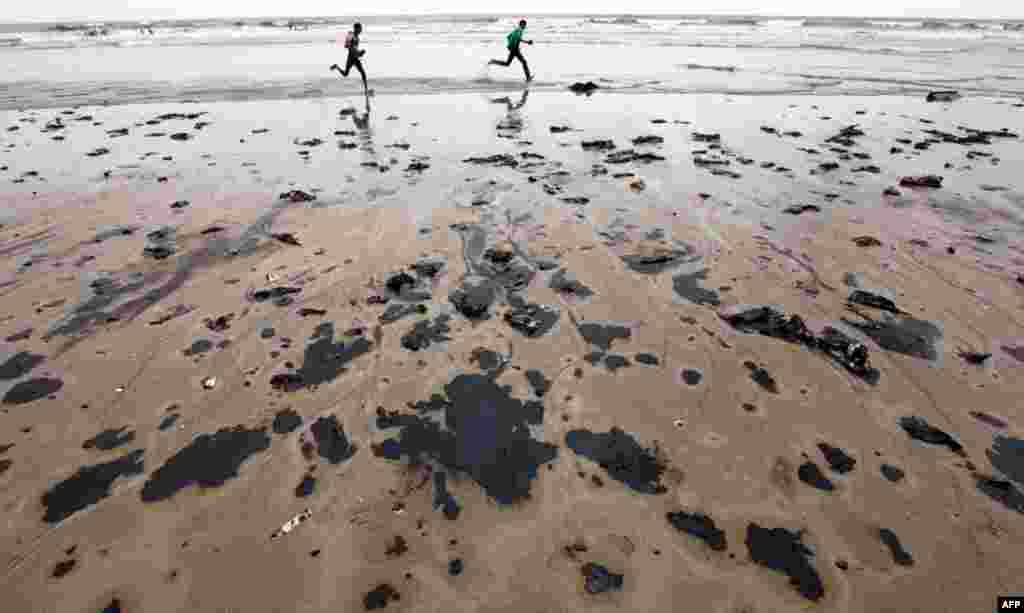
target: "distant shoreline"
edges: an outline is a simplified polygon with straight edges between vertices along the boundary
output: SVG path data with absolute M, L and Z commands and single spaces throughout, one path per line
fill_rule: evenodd
M 513 14 L 442 13 L 435 14 L 347 15 L 296 15 L 248 17 L 231 16 L 225 17 L 182 17 L 155 19 L 141 17 L 134 19 L 105 19 L 100 17 L 59 20 L 14 20 L 0 23 L 0 29 L 12 26 L 42 28 L 60 25 L 85 27 L 90 25 L 101 24 L 110 27 L 136 27 L 141 24 L 172 26 L 198 25 L 241 22 L 246 25 L 258 25 L 262 22 L 277 22 L 303 24 L 311 24 L 342 22 L 357 18 L 370 23 L 377 22 L 410 20 L 421 21 L 469 21 L 489 19 L 507 19 L 520 16 Z M 911 16 L 892 17 L 878 16 L 845 16 L 733 13 L 610 13 L 591 12 L 587 13 L 544 13 L 530 14 L 534 19 L 555 18 L 600 18 L 604 19 L 629 18 L 652 20 L 697 19 L 721 20 L 746 19 L 773 20 L 828 20 L 838 23 L 849 22 L 880 21 L 898 23 L 925 21 L 945 23 L 969 22 L 978 23 L 1024 23 L 1024 17 L 945 17 Z

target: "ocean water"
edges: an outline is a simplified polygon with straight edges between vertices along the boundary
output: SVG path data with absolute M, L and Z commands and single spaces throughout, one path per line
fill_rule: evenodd
M 650 16 L 623 18 L 577 16 L 532 18 L 526 35 L 537 43 L 524 51 L 536 78 L 533 89 L 561 89 L 573 81 L 594 80 L 608 90 L 642 93 L 823 94 L 911 94 L 939 88 L 990 96 L 1024 97 L 1024 23 L 998 22 Z M 151 102 L 244 100 L 332 97 L 361 91 L 358 78 L 343 79 L 327 70 L 328 65 L 345 60 L 341 42 L 350 23 L 327 18 L 299 20 L 215 20 L 196 22 L 0 25 L 0 109 L 15 109 Z M 376 92 L 403 94 L 500 90 L 518 86 L 522 79 L 521 67 L 485 69 L 487 59 L 505 57 L 504 37 L 513 24 L 510 18 L 438 17 L 364 19 L 365 65 Z

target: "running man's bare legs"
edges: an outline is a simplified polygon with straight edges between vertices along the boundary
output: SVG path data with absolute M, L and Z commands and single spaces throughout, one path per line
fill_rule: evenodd
M 330 67 L 331 70 L 337 70 L 343 77 L 347 77 L 354 66 L 360 74 L 364 87 L 364 91 L 369 91 L 367 77 L 365 71 L 359 58 L 363 53 L 358 54 L 360 55 L 350 54 L 347 59 L 345 68 L 343 70 L 339 65 L 335 64 Z
M 518 48 L 514 50 L 510 50 L 508 59 L 504 61 L 500 60 L 495 60 L 493 59 L 488 62 L 489 65 L 495 65 L 505 67 L 509 67 L 514 59 L 518 59 L 523 67 L 527 82 L 532 80 L 532 79 L 527 62 Z

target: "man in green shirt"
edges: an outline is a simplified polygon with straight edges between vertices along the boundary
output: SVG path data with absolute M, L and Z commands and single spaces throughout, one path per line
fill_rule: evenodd
M 507 67 L 511 65 L 513 59 L 518 59 L 522 64 L 526 77 L 527 83 L 533 80 L 526 61 L 521 53 L 520 44 L 523 42 L 530 45 L 534 44 L 532 40 L 523 40 L 523 35 L 527 24 L 526 20 L 521 20 L 517 28 L 507 35 L 507 47 L 509 51 L 508 59 L 504 61 L 498 60 L 490 60 L 487 64 Z

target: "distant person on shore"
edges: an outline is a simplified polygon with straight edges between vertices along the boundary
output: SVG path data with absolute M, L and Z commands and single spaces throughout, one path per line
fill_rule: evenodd
M 507 48 L 509 52 L 509 56 L 505 61 L 493 59 L 488 62 L 488 65 L 493 65 L 509 67 L 514 59 L 518 59 L 522 65 L 528 83 L 533 79 L 526 61 L 521 52 L 520 46 L 523 41 L 529 45 L 533 45 L 533 40 L 522 40 L 527 24 L 526 20 L 520 20 L 517 28 L 507 35 Z
M 353 29 L 347 35 L 344 44 L 345 48 L 348 50 L 345 69 L 341 69 L 337 63 L 330 66 L 330 70 L 337 70 L 342 76 L 347 77 L 354 66 L 360 73 L 364 87 L 364 91 L 369 95 L 370 91 L 368 87 L 366 74 L 363 66 L 361 62 L 361 57 L 365 54 L 365 50 L 359 48 L 362 29 L 362 24 L 357 22 L 353 25 Z

